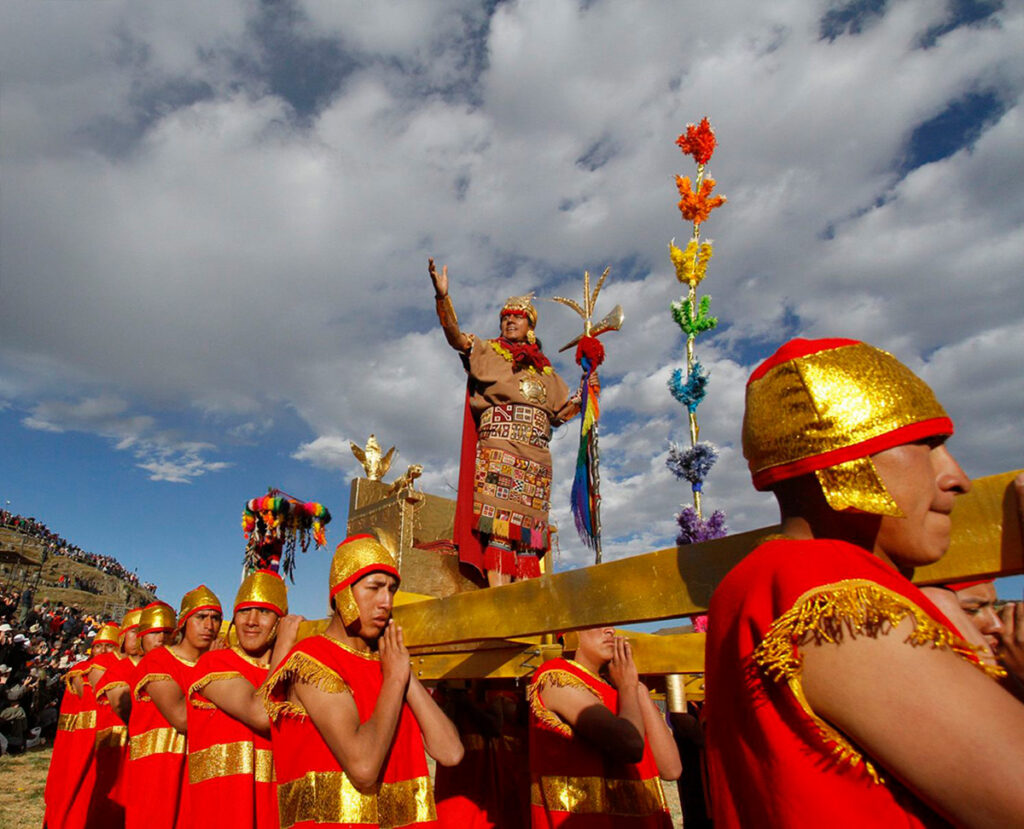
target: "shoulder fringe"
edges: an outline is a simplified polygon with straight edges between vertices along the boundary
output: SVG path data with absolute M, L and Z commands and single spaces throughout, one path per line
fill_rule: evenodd
M 174 679 L 170 674 L 164 673 L 148 673 L 135 684 L 134 701 L 146 701 L 150 699 L 149 695 L 144 692 L 145 686 L 152 682 L 161 681 L 174 681 Z
M 211 683 L 216 681 L 239 678 L 244 679 L 248 682 L 245 676 L 237 671 L 230 671 L 224 671 L 210 672 L 194 682 L 189 688 L 186 696 L 190 698 Z M 192 701 L 199 707 L 206 707 L 208 706 L 196 704 L 200 701 Z M 217 707 L 211 705 L 208 707 Z
M 877 770 L 846 737 L 814 713 L 804 695 L 802 687 L 802 655 L 798 648 L 811 643 L 840 643 L 845 635 L 876 637 L 911 616 L 915 626 L 905 641 L 911 645 L 950 650 L 987 674 L 997 677 L 1002 675 L 1002 669 L 981 662 L 974 647 L 934 619 L 907 597 L 871 581 L 858 579 L 841 581 L 817 587 L 798 598 L 792 608 L 775 620 L 753 654 L 754 660 L 768 678 L 776 682 L 786 682 L 800 705 L 815 725 L 835 761 L 855 767 L 861 764 L 874 782 L 880 784 L 885 782 Z
M 540 697 L 542 687 L 571 687 L 581 689 L 595 696 L 600 704 L 601 698 L 585 681 L 568 671 L 557 669 L 552 669 L 543 672 L 532 682 L 527 686 L 527 698 L 530 709 L 541 726 L 569 738 L 573 737 L 573 731 L 571 727 L 544 705 Z
M 336 672 L 313 657 L 301 651 L 291 653 L 287 658 L 257 690 L 257 694 L 262 698 L 270 719 L 275 722 L 281 715 L 298 716 L 307 716 L 303 707 L 288 701 L 278 701 L 271 699 L 270 694 L 279 684 L 296 680 L 317 688 L 327 693 L 351 693 L 349 686 Z

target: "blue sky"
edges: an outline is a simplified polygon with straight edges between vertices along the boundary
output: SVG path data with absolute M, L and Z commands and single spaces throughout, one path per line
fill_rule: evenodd
M 579 295 L 582 272 L 613 268 L 597 312 L 622 303 L 627 325 L 606 341 L 602 474 L 606 556 L 617 557 L 669 546 L 685 491 L 664 467 L 668 440 L 684 438 L 683 414 L 664 386 L 683 349 L 667 307 L 678 295 L 665 244 L 689 235 L 678 216 L 673 176 L 694 169 L 672 143 L 685 124 L 709 115 L 720 142 L 709 171 L 729 200 L 704 226 L 716 249 L 704 284 L 721 326 L 697 346 L 712 379 L 701 413 L 702 435 L 723 449 L 705 492 L 737 532 L 773 521 L 771 498 L 752 491 L 738 447 L 743 382 L 753 365 L 789 336 L 852 336 L 890 349 L 931 382 L 959 425 L 952 446 L 973 477 L 1022 466 L 1020 352 L 1024 345 L 1019 271 L 1024 252 L 1022 113 L 1024 12 L 1018 4 L 964 0 L 825 2 L 505 2 L 168 2 L 40 3 L 11 0 L 0 37 L 0 369 L 1 499 L 87 549 L 117 556 L 172 601 L 203 580 L 230 602 L 240 570 L 242 503 L 272 485 L 332 509 L 331 546 L 343 537 L 349 481 L 359 470 L 347 447 L 372 433 L 401 451 L 395 468 L 422 462 L 427 491 L 452 493 L 461 419 L 462 371 L 435 324 L 425 258 L 450 264 L 454 301 L 464 328 L 489 335 L 504 297 L 534 289 L 540 296 Z M 572 536 L 568 492 L 577 436 L 571 427 L 555 437 L 555 516 L 564 528 L 559 567 L 581 566 L 590 556 Z M 320 616 L 329 555 L 321 550 L 299 560 L 293 607 Z M 578 332 L 569 309 L 543 302 L 539 330 L 550 354 Z M 576 376 L 571 359 L 554 358 L 564 376 Z

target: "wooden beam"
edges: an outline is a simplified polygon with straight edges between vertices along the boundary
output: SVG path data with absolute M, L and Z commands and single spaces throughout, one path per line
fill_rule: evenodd
M 779 531 L 775 526 L 698 544 L 658 551 L 496 588 L 458 594 L 443 599 L 395 608 L 395 618 L 403 627 L 408 645 L 435 645 L 485 639 L 508 639 L 556 631 L 675 618 L 705 612 L 712 592 L 725 574 L 765 536 Z M 941 563 L 921 570 L 920 580 L 932 582 L 982 575 L 1024 573 L 1020 525 L 1011 484 L 1015 471 L 977 480 L 969 494 L 959 497 L 953 515 L 953 536 L 949 554 Z

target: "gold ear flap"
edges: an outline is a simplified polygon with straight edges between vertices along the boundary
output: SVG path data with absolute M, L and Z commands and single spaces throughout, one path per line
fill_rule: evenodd
M 814 472 L 829 506 L 835 511 L 854 510 L 873 514 L 897 517 L 905 517 L 904 513 L 895 502 L 882 481 L 870 457 L 865 457 L 842 463 Z
M 347 586 L 338 591 L 334 598 L 335 604 L 342 618 L 343 623 L 347 626 L 359 618 L 359 611 L 354 599 L 351 586 Z

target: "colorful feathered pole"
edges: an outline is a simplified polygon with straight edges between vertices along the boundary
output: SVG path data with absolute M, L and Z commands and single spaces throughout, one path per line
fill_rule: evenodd
M 683 297 L 671 305 L 672 316 L 686 338 L 686 369 L 678 368 L 673 371 L 668 384 L 672 396 L 686 408 L 689 430 L 689 447 L 671 442 L 667 464 L 677 478 L 687 480 L 692 486 L 693 506 L 685 505 L 677 516 L 679 527 L 677 543 L 686 544 L 723 536 L 726 532 L 723 513 L 717 510 L 705 521 L 702 509 L 703 484 L 718 455 L 718 449 L 711 443 L 699 440 L 698 407 L 706 395 L 708 375 L 694 355 L 696 337 L 716 328 L 718 320 L 709 314 L 711 297 L 706 295 L 697 301 L 697 287 L 705 277 L 713 246 L 711 240 L 701 241 L 700 228 L 713 210 L 725 203 L 724 196 L 711 196 L 716 183 L 711 177 L 705 178 L 705 168 L 716 147 L 715 135 L 706 117 L 697 125 L 690 124 L 676 141 L 682 152 L 692 157 L 697 164 L 697 175 L 692 187 L 689 177 L 675 176 L 680 200 L 677 205 L 684 220 L 692 223 L 692 236 L 683 250 L 672 240 L 669 244 L 669 253 L 678 281 L 687 286 Z
M 244 560 L 245 576 L 258 569 L 268 569 L 279 572 L 293 579 L 296 545 L 307 552 L 311 538 L 317 549 L 326 545 L 325 525 L 331 521 L 331 515 L 325 506 L 316 502 L 306 502 L 293 498 L 280 490 L 271 488 L 267 495 L 249 500 L 243 509 L 242 526 L 247 545 Z
M 578 395 L 582 417 L 579 449 L 571 496 L 571 507 L 579 537 L 588 547 L 595 550 L 595 563 L 601 563 L 600 483 L 598 437 L 600 385 L 597 369 L 604 360 L 604 348 L 598 338 L 601 334 L 622 328 L 623 314 L 621 307 L 617 306 L 599 323 L 591 323 L 597 298 L 610 269 L 606 267 L 591 294 L 589 271 L 584 273 L 583 306 L 565 297 L 554 297 L 553 301 L 558 302 L 574 309 L 583 318 L 584 332 L 559 350 L 564 351 L 576 344 L 576 363 L 581 366 L 582 374 Z

